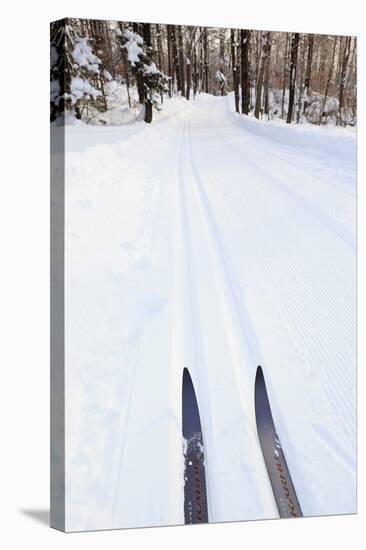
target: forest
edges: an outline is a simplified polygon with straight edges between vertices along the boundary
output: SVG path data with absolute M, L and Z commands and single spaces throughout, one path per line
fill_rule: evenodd
M 165 99 L 179 96 L 193 102 L 197 94 L 227 95 L 233 93 L 236 112 L 262 119 L 281 119 L 288 123 L 309 123 L 318 125 L 357 126 L 357 37 L 237 29 L 80 19 L 64 19 L 51 24 L 51 55 L 50 64 L 51 78 L 50 113 L 52 122 L 65 115 L 93 124 L 118 124 L 131 121 L 129 114 L 148 123 L 153 121 L 155 112 L 162 110 Z

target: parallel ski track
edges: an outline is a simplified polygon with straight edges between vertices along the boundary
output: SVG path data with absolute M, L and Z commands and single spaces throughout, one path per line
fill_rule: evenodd
M 192 337 L 194 342 L 195 366 L 192 370 L 197 381 L 197 397 L 201 406 L 201 418 L 205 448 L 206 478 L 208 499 L 209 517 L 217 516 L 216 505 L 210 472 L 210 455 L 208 450 L 212 444 L 213 427 L 211 421 L 211 406 L 209 392 L 209 379 L 202 344 L 202 340 L 201 313 L 198 307 L 197 292 L 199 292 L 194 274 L 192 247 L 192 239 L 196 238 L 192 235 L 191 221 L 196 215 L 204 229 L 206 245 L 202 251 L 203 257 L 207 249 L 208 258 L 214 259 L 216 267 L 214 273 L 208 274 L 216 280 L 215 294 L 211 299 L 216 301 L 221 312 L 221 321 L 225 327 L 222 337 L 226 339 L 231 356 L 228 361 L 235 379 L 242 410 L 246 421 L 250 420 L 249 437 L 248 445 L 257 450 L 256 460 L 262 461 L 262 476 L 257 481 L 258 496 L 272 502 L 273 497 L 255 429 L 253 406 L 253 387 L 255 370 L 261 359 L 260 349 L 249 318 L 240 295 L 240 291 L 226 253 L 215 217 L 203 186 L 198 169 L 192 154 L 192 147 L 190 123 L 188 121 L 184 130 L 178 172 L 178 178 L 180 211 L 179 215 L 183 236 L 181 244 L 183 248 L 181 252 L 186 269 L 189 286 L 189 305 Z M 263 478 L 267 480 L 267 484 L 263 484 Z M 180 311 L 185 307 L 181 304 Z M 181 293 L 181 300 L 185 294 Z M 275 508 L 273 504 L 273 516 Z
M 199 317 L 194 280 L 192 269 L 192 256 L 191 241 L 189 225 L 187 200 L 185 188 L 185 180 L 186 174 L 184 170 L 185 162 L 184 163 L 186 131 L 186 124 L 184 121 L 182 132 L 180 150 L 178 158 L 178 179 L 178 232 L 181 231 L 181 239 L 180 244 L 181 250 L 177 250 L 178 258 L 178 267 L 177 272 L 178 280 L 184 277 L 183 270 L 179 269 L 179 265 L 183 267 L 188 283 L 188 290 L 189 300 L 188 307 L 189 311 L 188 316 L 191 323 L 190 329 L 186 325 L 179 329 L 188 330 L 193 340 L 193 365 L 185 365 L 195 376 L 198 386 L 197 398 L 199 407 L 203 396 L 202 387 L 207 387 L 206 380 L 203 380 L 203 375 L 202 368 L 197 367 L 204 363 L 201 343 L 202 339 L 201 335 L 200 326 L 198 322 Z M 212 515 L 214 506 L 213 500 L 208 497 L 212 492 L 212 486 L 210 489 L 210 476 L 208 476 L 206 470 L 206 481 L 209 519 Z M 177 287 L 177 301 L 185 300 L 184 281 L 181 280 Z M 203 422 L 201 410 L 200 409 L 201 425 L 210 427 L 211 415 L 206 409 L 206 414 Z M 209 458 L 207 454 L 205 439 L 206 433 L 203 427 L 203 439 L 205 458 L 205 464 L 209 464 Z M 178 315 L 182 315 L 186 306 L 184 304 L 180 304 Z M 206 407 L 210 408 L 210 404 L 209 399 L 206 399 Z M 180 339 L 182 335 L 177 334 L 173 340 Z M 180 352 L 184 355 L 184 342 Z

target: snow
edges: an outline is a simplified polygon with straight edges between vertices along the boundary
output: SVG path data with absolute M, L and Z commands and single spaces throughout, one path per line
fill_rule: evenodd
M 73 50 L 72 55 L 79 67 L 85 67 L 89 71 L 95 73 L 99 73 L 99 65 L 101 62 L 99 58 L 93 54 L 91 49 L 86 38 L 77 38 L 76 43 Z
M 202 94 L 192 103 L 180 98 L 166 101 L 150 126 L 138 121 L 124 126 L 103 127 L 81 124 L 66 126 L 65 286 L 66 372 L 66 526 L 68 530 L 183 524 L 183 462 L 181 423 L 181 389 L 183 366 L 189 366 L 199 403 L 204 440 L 210 522 L 270 518 L 278 516 L 257 437 L 254 413 L 254 379 L 258 363 L 263 367 L 276 426 L 304 515 L 353 513 L 356 509 L 355 327 L 356 319 L 356 133 L 352 130 L 286 124 L 235 115 L 232 95 L 218 98 Z
M 143 52 L 142 44 L 143 46 L 143 40 L 140 35 L 129 30 L 125 30 L 123 33 L 123 36 L 126 41 L 122 47 L 127 50 L 127 57 L 133 67 L 135 64 L 140 62 L 140 56 Z
M 88 80 L 80 77 L 73 77 L 71 81 L 70 87 L 71 95 L 71 101 L 73 105 L 80 99 L 86 96 L 86 97 L 90 96 L 94 99 L 101 95 L 101 92 L 92 86 Z
M 144 65 L 144 73 L 145 75 L 156 74 L 161 74 L 159 70 L 157 68 L 155 63 L 153 62 L 152 61 L 149 65 L 145 64 Z

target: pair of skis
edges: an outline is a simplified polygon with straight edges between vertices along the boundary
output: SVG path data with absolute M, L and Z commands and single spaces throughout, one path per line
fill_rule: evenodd
M 184 367 L 182 389 L 183 446 L 185 466 L 184 471 L 184 515 L 186 524 L 201 523 L 208 523 L 208 513 L 203 438 L 198 405 L 192 380 L 188 369 Z M 269 478 L 280 517 L 301 517 L 302 513 L 281 445 L 274 423 L 262 368 L 258 365 L 255 382 L 255 412 L 258 435 Z

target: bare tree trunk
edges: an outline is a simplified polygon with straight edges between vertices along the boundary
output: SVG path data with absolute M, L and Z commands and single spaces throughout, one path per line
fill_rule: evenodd
M 181 25 L 178 25 L 178 46 L 179 68 L 180 74 L 181 88 L 181 92 L 182 96 L 185 96 L 185 72 L 184 53 L 183 42 L 182 29 Z
M 281 113 L 281 117 L 283 120 L 284 116 L 284 110 L 285 96 L 286 90 L 287 70 L 287 63 L 289 44 L 289 35 L 287 32 L 286 35 L 285 52 L 284 59 L 283 80 L 282 92 Z
M 300 119 L 302 108 L 302 102 L 304 85 L 305 51 L 306 47 L 305 45 L 305 41 L 302 36 L 300 39 L 300 47 L 299 45 L 300 53 L 301 66 L 300 77 L 298 87 L 299 91 L 299 95 L 297 103 L 296 116 L 296 121 L 297 125 L 300 121 Z
M 162 29 L 159 24 L 156 24 L 157 45 L 158 57 L 159 71 L 163 71 L 164 58 L 164 54 L 162 42 Z
M 225 71 L 225 29 L 220 28 L 219 33 L 219 68 L 220 70 L 224 75 Z
M 186 63 L 186 72 L 187 76 L 186 91 L 186 99 L 189 100 L 190 98 L 191 80 L 191 62 L 190 58 L 187 58 Z
M 270 34 L 271 33 L 267 32 L 262 35 L 262 51 L 259 63 L 258 76 L 256 84 L 256 95 L 255 112 L 254 114 L 257 119 L 259 118 L 262 111 L 262 91 L 264 75 L 265 66 L 266 66 L 269 49 L 270 41 Z
M 346 88 L 349 85 L 352 75 L 355 64 L 354 63 L 356 51 L 356 48 L 357 36 L 353 37 L 353 44 L 351 56 L 349 64 L 350 69 L 348 72 L 348 76 L 346 80 Z
M 167 36 L 167 45 L 168 65 L 169 86 L 169 96 L 171 99 L 173 92 L 173 78 L 172 59 L 170 31 L 170 26 L 168 25 L 166 26 Z
M 180 69 L 179 62 L 177 45 L 176 36 L 175 26 L 173 25 L 169 25 L 170 39 L 171 40 L 172 52 L 173 66 L 176 78 L 177 90 L 177 92 L 182 91 L 180 73 Z
M 193 55 L 193 69 L 194 73 L 193 76 L 194 82 L 196 78 L 195 74 L 196 68 L 196 43 L 194 43 L 196 32 L 198 27 L 194 27 L 190 34 L 187 48 L 186 65 L 186 75 L 187 79 L 186 92 L 186 99 L 188 100 L 190 99 L 190 95 L 192 83 L 192 53 Z M 194 86 L 195 89 L 195 83 Z
M 264 112 L 268 117 L 269 113 L 269 80 L 270 64 L 270 60 L 272 41 L 271 33 L 269 31 L 267 34 L 268 38 L 267 51 L 267 53 L 264 71 Z
M 109 26 L 109 22 L 106 22 L 104 30 L 105 32 L 105 40 L 107 47 L 107 48 L 108 69 L 111 74 L 114 79 L 115 77 L 115 65 L 113 62 L 113 53 L 111 36 Z
M 129 107 L 131 110 L 131 105 L 130 88 L 129 73 L 128 69 L 127 54 L 126 50 L 123 51 L 125 51 L 124 56 L 126 67 L 126 83 L 128 102 Z
M 304 102 L 304 106 L 303 111 L 305 113 L 307 109 L 308 103 L 308 98 L 310 94 L 310 88 L 312 69 L 313 52 L 314 44 L 314 35 L 309 34 L 308 39 L 308 44 L 307 63 L 304 90 L 306 98 Z
M 341 71 L 340 75 L 339 90 L 339 105 L 337 121 L 337 125 L 341 125 L 344 126 L 345 124 L 342 117 L 342 111 L 344 107 L 345 86 L 346 80 L 346 75 L 348 62 L 350 54 L 351 37 L 346 37 L 345 39 L 343 52 L 342 57 Z
M 204 45 L 203 43 L 204 49 L 204 73 L 205 85 L 204 90 L 205 88 L 205 93 L 209 93 L 208 69 L 208 43 L 207 28 L 205 28 L 203 38 L 204 36 Z
M 319 116 L 318 124 L 321 124 L 325 109 L 326 105 L 327 98 L 331 81 L 333 72 L 333 68 L 337 43 L 337 37 L 335 37 L 333 46 L 329 72 L 324 92 L 324 96 L 321 105 Z
M 241 30 L 240 33 L 241 59 L 241 109 L 243 114 L 248 114 L 250 106 L 250 99 L 249 64 L 249 46 L 251 34 L 251 30 Z
M 239 77 L 238 73 L 237 54 L 237 49 L 235 37 L 235 30 L 231 28 L 231 50 L 232 64 L 233 80 L 233 84 L 235 100 L 235 109 L 238 114 L 239 112 L 239 81 L 238 83 Z
M 203 41 L 200 41 L 199 48 L 199 58 L 198 62 L 199 68 L 199 74 L 198 81 L 199 87 L 198 85 L 199 94 L 202 91 L 204 82 L 204 52 Z M 204 36 L 205 31 L 204 27 L 202 33 Z
M 290 68 L 289 91 L 289 105 L 286 122 L 291 124 L 293 115 L 294 107 L 295 94 L 296 74 L 297 68 L 298 46 L 300 37 L 299 33 L 292 33 L 291 46 L 291 57 Z
M 194 51 L 194 75 L 193 94 L 194 99 L 196 95 L 197 94 L 198 84 L 198 76 L 197 57 L 197 51 L 195 46 Z
M 258 81 L 261 52 L 261 42 L 262 32 L 260 31 L 256 31 L 255 34 L 255 82 L 257 82 Z

